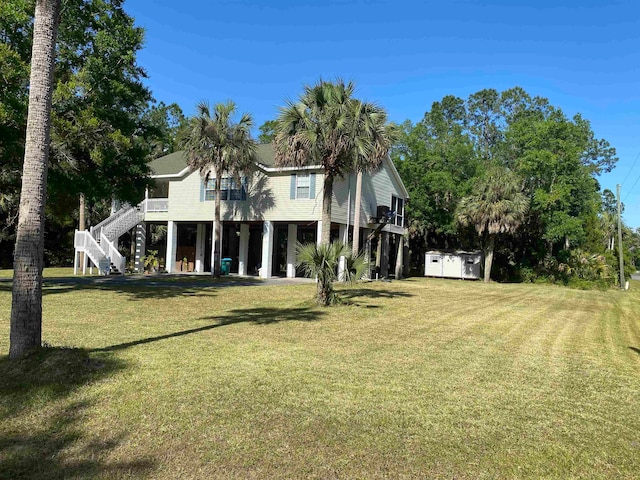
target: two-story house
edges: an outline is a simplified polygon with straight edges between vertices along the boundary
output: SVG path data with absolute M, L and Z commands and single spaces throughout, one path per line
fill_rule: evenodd
M 239 179 L 222 177 L 221 214 L 222 227 L 221 258 L 231 258 L 231 272 L 241 275 L 258 275 L 263 278 L 275 276 L 296 277 L 295 242 L 315 242 L 320 237 L 323 175 L 322 166 L 279 168 L 275 166 L 273 147 L 269 144 L 258 145 L 256 168 Z M 146 198 L 138 205 L 124 207 L 88 232 L 76 232 L 76 272 L 78 267 L 79 252 L 86 252 L 89 260 L 97 266 L 123 273 L 125 262 L 118 253 L 117 244 L 119 236 L 136 227 L 136 268 L 141 271 L 140 261 L 158 231 L 163 234 L 153 247 L 164 261 L 164 266 L 168 272 L 187 271 L 206 272 L 211 270 L 213 224 L 215 203 L 214 181 L 197 171 L 190 171 L 183 153 L 179 151 L 150 162 L 155 187 L 147 192 Z M 386 158 L 377 172 L 363 175 L 360 221 L 360 246 L 370 252 L 373 264 L 383 277 L 394 270 L 398 249 L 402 247 L 405 220 L 404 209 L 408 194 L 391 160 Z M 335 182 L 332 209 L 332 239 L 352 240 L 355 210 L 356 174 Z M 387 207 L 396 214 L 385 223 L 380 220 L 380 207 Z

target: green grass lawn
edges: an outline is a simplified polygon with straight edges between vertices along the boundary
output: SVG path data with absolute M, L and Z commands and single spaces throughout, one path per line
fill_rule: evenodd
M 11 284 L 0 282 L 0 403 L 0 478 L 427 478 L 639 478 L 640 462 L 640 282 L 633 282 L 631 291 L 580 291 L 556 286 L 491 284 L 412 278 L 406 281 L 365 284 L 344 291 L 352 304 L 324 310 L 311 305 L 315 285 L 186 288 L 130 285 L 75 285 L 50 281 L 45 288 L 43 337 L 49 345 L 78 347 L 74 350 L 56 348 L 19 363 L 7 361 Z

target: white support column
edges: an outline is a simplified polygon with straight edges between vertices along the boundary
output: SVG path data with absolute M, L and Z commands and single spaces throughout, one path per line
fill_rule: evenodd
M 216 261 L 215 248 L 216 243 L 214 239 L 216 235 L 216 222 L 215 219 L 212 223 L 212 235 L 211 256 L 210 254 L 211 260 L 211 275 L 213 275 L 215 271 L 215 267 L 214 266 Z M 218 269 L 220 268 L 218 265 Z
M 241 224 L 240 227 L 239 252 L 239 269 L 238 273 L 240 276 L 244 276 L 248 274 L 248 257 L 249 243 L 250 229 L 249 224 Z
M 177 243 L 177 224 L 173 221 L 168 221 L 167 236 L 166 256 L 165 263 L 166 263 L 165 267 L 168 273 L 174 273 L 175 269 L 175 262 Z
M 78 271 L 78 260 L 79 254 L 78 250 L 74 248 L 74 275 L 77 275 Z
M 346 260 L 344 256 L 339 257 L 338 270 L 338 277 L 339 281 L 344 281 L 344 274 L 346 266 Z M 348 239 L 347 234 L 347 225 L 339 224 L 339 239 L 345 243 L 347 243 Z
M 264 221 L 263 225 L 262 244 L 262 258 L 260 275 L 262 279 L 271 277 L 272 266 L 274 229 L 273 223 L 270 221 Z
M 322 229 L 322 222 L 320 219 L 317 223 L 317 237 L 316 241 L 317 245 L 320 245 L 321 243 Z
M 135 233 L 135 251 L 134 268 L 137 273 L 142 273 L 144 270 L 144 265 L 142 259 L 146 253 L 146 223 L 142 222 L 136 226 Z
M 196 272 L 200 273 L 204 272 L 205 245 L 206 228 L 205 224 L 199 223 L 197 224 L 196 241 L 195 268 Z
M 297 231 L 297 224 L 288 224 L 287 249 L 287 278 L 294 278 L 296 275 L 296 270 L 295 266 L 296 260 L 296 253 Z
M 380 274 L 381 278 L 387 278 L 389 275 L 389 255 L 390 245 L 389 238 L 391 234 L 383 231 L 380 236 L 379 241 L 381 246 L 380 253 L 381 251 Z
M 397 243 L 397 249 L 395 271 L 395 279 L 403 279 L 404 257 L 404 235 L 396 235 Z

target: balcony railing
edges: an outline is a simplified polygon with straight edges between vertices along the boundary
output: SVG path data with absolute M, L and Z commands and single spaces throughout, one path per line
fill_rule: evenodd
M 152 212 L 168 212 L 168 198 L 149 198 L 144 201 L 145 207 L 145 212 L 149 213 Z

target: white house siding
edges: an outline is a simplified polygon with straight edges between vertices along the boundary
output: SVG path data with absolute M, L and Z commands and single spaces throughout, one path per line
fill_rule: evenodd
M 209 221 L 213 220 L 214 212 L 214 202 L 201 202 L 201 187 L 202 177 L 199 171 L 195 171 L 182 178 L 170 181 L 169 190 L 169 210 L 168 215 L 171 220 L 178 221 Z
M 372 174 L 367 173 L 363 174 L 362 197 L 360 216 L 360 223 L 363 228 L 368 224 L 369 218 L 376 215 L 377 206 L 385 205 L 391 207 L 391 201 L 392 195 L 407 200 L 404 193 L 392 170 L 389 160 L 385 160 L 379 170 Z M 334 182 L 334 196 L 332 204 L 332 221 L 341 224 L 347 223 L 349 188 L 350 182 L 351 198 L 351 212 L 349 224 L 353 225 L 355 212 L 355 197 L 357 176 L 354 174 Z M 404 233 L 402 228 L 389 225 L 383 230 L 400 234 Z
M 321 219 L 322 205 L 322 192 L 323 174 L 319 172 L 315 172 L 315 193 L 314 198 L 306 199 L 302 198 L 298 199 L 291 199 L 291 174 L 287 172 L 270 173 L 268 177 L 268 185 L 274 203 L 273 207 L 264 211 L 264 220 L 283 222 L 290 221 L 313 221 Z
M 222 200 L 221 205 L 221 217 L 223 221 L 308 221 L 321 219 L 321 189 L 323 177 L 321 173 L 316 173 L 315 199 L 290 199 L 291 174 L 287 173 L 266 174 L 262 172 L 254 172 L 247 181 L 247 200 Z M 169 204 L 168 213 L 147 214 L 149 221 L 162 220 L 188 221 L 192 222 L 213 220 L 214 211 L 214 200 L 202 201 L 202 176 L 196 171 L 180 179 L 171 180 L 169 190 Z
M 259 171 L 253 173 L 249 178 L 247 186 L 247 200 L 221 201 L 221 217 L 223 221 L 251 221 L 302 222 L 321 220 L 323 175 L 320 171 L 315 172 L 315 197 L 310 199 L 291 199 L 291 172 L 266 173 Z M 202 201 L 202 176 L 196 171 L 170 182 L 168 212 L 148 212 L 145 217 L 145 221 L 165 221 L 169 220 L 194 222 L 209 221 L 213 219 L 214 201 Z M 363 197 L 360 222 L 364 228 L 367 224 L 370 217 L 375 216 L 377 206 L 384 205 L 391 206 L 391 196 L 405 197 L 399 184 L 389 165 L 389 160 L 385 160 L 380 170 L 372 174 L 363 174 Z M 335 181 L 332 208 L 332 222 L 346 225 L 348 212 L 351 212 L 348 224 L 353 224 L 355 211 L 356 174 Z M 389 225 L 383 230 L 402 234 L 402 228 Z M 351 190 L 351 204 L 349 209 L 349 190 Z
M 169 213 L 167 212 L 147 212 L 146 211 L 144 220 L 147 222 L 165 222 L 169 220 Z
M 347 224 L 347 216 L 350 210 L 350 216 L 349 223 L 352 224 L 354 217 L 356 183 L 357 176 L 354 174 L 343 179 L 335 180 L 333 188 L 332 213 L 332 222 L 343 224 Z M 349 211 L 349 198 L 351 202 L 351 208 Z M 351 190 L 351 198 L 349 195 L 349 190 Z

